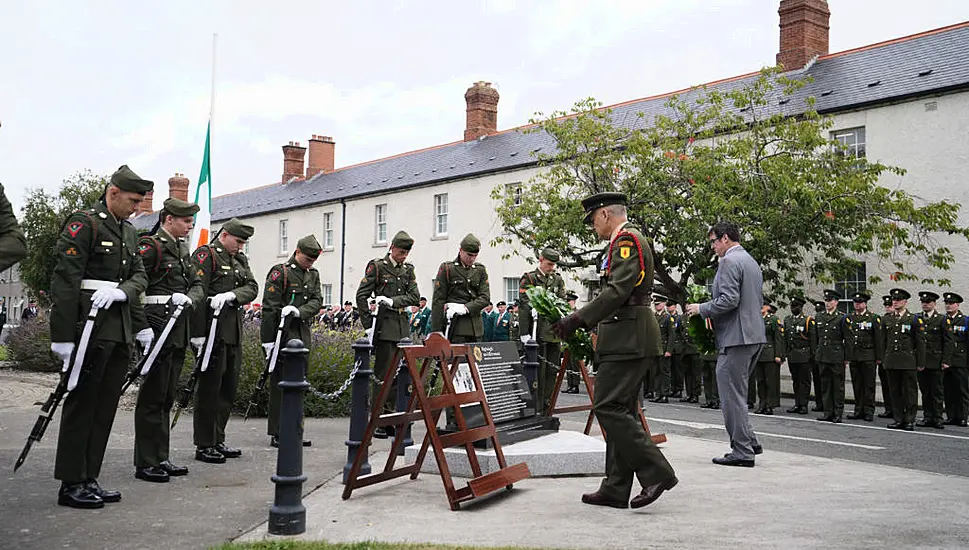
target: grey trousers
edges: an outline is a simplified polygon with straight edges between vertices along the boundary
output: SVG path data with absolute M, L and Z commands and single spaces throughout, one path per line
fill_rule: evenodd
M 759 443 L 749 421 L 747 406 L 748 381 L 754 370 L 763 344 L 753 344 L 727 347 L 721 350 L 717 362 L 716 369 L 717 381 L 725 427 L 729 437 L 732 451 L 727 455 L 731 458 L 750 460 L 754 458 L 753 446 Z

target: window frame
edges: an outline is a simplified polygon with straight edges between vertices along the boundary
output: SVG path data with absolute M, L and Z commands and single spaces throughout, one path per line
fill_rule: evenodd
M 278 236 L 279 248 L 278 255 L 283 256 L 288 255 L 289 251 L 288 242 L 288 218 L 284 219 L 280 219 L 278 223 Z
M 433 209 L 434 237 L 439 238 L 447 237 L 449 232 L 449 197 L 447 192 L 434 194 L 433 199 Z M 443 203 L 443 213 L 440 207 Z M 443 219 L 443 232 L 441 229 Z
M 333 227 L 334 223 L 334 212 L 323 212 L 323 248 L 326 250 L 333 250 L 334 246 L 334 231 Z
M 385 246 L 387 243 L 387 232 L 388 204 L 386 203 L 382 203 L 374 205 L 374 246 Z M 383 237 L 381 240 L 381 229 L 383 232 Z
M 839 151 L 846 155 L 850 155 L 856 158 L 866 158 L 867 144 L 866 126 L 858 126 L 836 130 L 830 132 L 830 139 L 839 144 Z
M 868 288 L 867 269 L 867 262 L 861 261 L 852 276 L 839 280 L 834 283 L 834 288 L 839 294 L 838 310 L 844 313 L 851 313 L 853 310 L 853 301 L 851 297 L 854 293 L 860 291 L 867 292 Z

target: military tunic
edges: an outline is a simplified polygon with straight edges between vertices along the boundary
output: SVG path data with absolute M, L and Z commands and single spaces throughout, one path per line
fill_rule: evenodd
M 876 363 L 882 363 L 884 355 L 884 328 L 880 316 L 867 310 L 863 313 L 851 313 L 847 318 L 848 338 L 852 341 L 851 352 L 847 357 L 850 369 L 854 400 L 854 412 L 852 417 L 865 419 L 870 421 L 874 415 L 875 405 L 875 391 Z
M 194 250 L 192 257 L 193 266 L 202 282 L 205 296 L 210 298 L 218 294 L 231 291 L 237 298 L 223 306 L 218 320 L 216 338 L 207 370 L 199 376 L 196 397 L 194 416 L 194 444 L 200 448 L 212 447 L 225 442 L 225 430 L 236 394 L 242 362 L 242 330 L 243 314 L 241 306 L 252 301 L 258 295 L 258 284 L 253 275 L 247 257 L 240 251 L 234 255 L 229 254 L 218 240 Z M 214 312 L 204 301 L 195 308 L 191 326 L 193 337 L 207 337 Z
M 649 365 L 660 355 L 659 326 L 649 308 L 653 275 L 653 261 L 641 232 L 628 225 L 623 225 L 614 235 L 609 244 L 600 295 L 576 313 L 588 327 L 598 326 L 595 353 L 597 372 L 594 388 L 593 409 L 606 437 L 606 479 L 601 483 L 600 492 L 612 499 L 628 502 L 634 474 L 644 488 L 674 477 L 674 470 L 643 428 L 638 416 L 639 392 Z
M 689 334 L 686 314 L 673 317 L 672 324 L 674 358 L 679 367 L 675 370 L 680 376 L 674 376 L 674 382 L 678 377 L 685 389 L 685 396 L 683 400 L 693 403 L 698 403 L 701 391 L 702 367 L 697 348 Z
M 6 196 L 2 185 L 0 185 L 0 272 L 4 271 L 25 257 L 27 253 L 25 236 L 18 224 L 11 205 Z
M 791 374 L 795 401 L 794 409 L 790 412 L 806 413 L 810 397 L 811 385 L 811 363 L 816 347 L 816 326 L 813 316 L 802 314 L 789 316 L 784 319 L 785 333 L 785 347 L 789 370 Z
M 484 336 L 483 324 L 480 313 L 490 301 L 490 286 L 485 265 L 475 262 L 469 267 L 464 266 L 459 258 L 440 264 L 434 284 L 431 319 L 432 332 L 443 332 L 447 330 L 446 303 L 464 304 L 468 309 L 468 313 L 464 315 L 456 315 L 452 318 L 448 338 L 453 343 L 481 342 Z
M 754 370 L 756 379 L 757 395 L 760 402 L 759 412 L 772 412 L 773 408 L 779 406 L 780 392 L 780 365 L 785 356 L 785 345 L 784 326 L 775 315 L 769 313 L 763 317 L 767 341 L 762 349 Z
M 832 312 L 819 312 L 815 318 L 818 337 L 815 359 L 817 361 L 822 383 L 822 401 L 825 414 L 824 418 L 839 420 L 843 417 L 845 385 L 845 376 L 846 360 L 851 354 L 851 341 L 848 334 L 847 325 L 847 319 L 844 314 L 836 310 Z
M 657 400 L 668 399 L 671 394 L 671 358 L 672 354 L 671 325 L 671 317 L 668 312 L 664 311 L 655 314 L 659 329 L 660 346 L 655 370 L 654 389 Z
M 519 284 L 519 302 L 521 333 L 527 335 L 536 334 L 537 338 L 540 367 L 538 371 L 538 395 L 542 396 L 543 410 L 549 405 L 554 387 L 554 382 L 561 360 L 561 345 L 551 332 L 551 324 L 546 318 L 539 316 L 535 325 L 531 306 L 527 294 L 527 290 L 535 286 L 543 287 L 550 293 L 564 300 L 567 296 L 564 280 L 560 274 L 554 271 L 546 275 L 537 269 L 526 273 L 521 276 Z
M 138 250 L 148 278 L 148 286 L 144 297 L 145 326 L 135 327 L 137 331 L 148 326 L 154 331 L 156 343 L 175 308 L 170 301 L 172 293 L 186 294 L 192 301 L 192 305 L 186 305 L 172 329 L 159 354 L 141 385 L 135 411 L 134 467 L 139 468 L 156 467 L 169 459 L 170 441 L 170 414 L 177 394 L 177 385 L 183 365 L 190 336 L 190 320 L 195 306 L 205 307 L 202 283 L 191 263 L 191 258 L 185 244 L 162 228 L 157 233 L 139 238 Z
M 969 417 L 969 318 L 960 311 L 949 317 L 949 329 L 951 333 L 952 347 L 951 362 L 949 368 L 944 371 L 944 402 L 948 423 L 953 424 L 964 424 Z
M 481 314 L 484 332 L 484 341 L 494 341 L 495 324 L 497 317 L 497 313 L 493 310 L 489 312 L 482 310 Z
M 953 342 L 950 327 L 951 320 L 944 314 L 933 311 L 927 314 L 923 312 L 916 315 L 922 322 L 918 333 L 923 342 L 922 353 L 918 356 L 918 366 L 917 379 L 922 398 L 923 414 L 923 420 L 920 425 L 942 424 L 943 410 L 943 368 L 951 364 Z
M 923 321 L 906 310 L 901 313 L 889 313 L 882 317 L 885 328 L 885 355 L 883 363 L 889 374 L 889 384 L 892 397 L 892 409 L 893 417 L 897 425 L 913 425 L 918 404 L 918 391 L 916 373 L 918 357 L 922 352 L 924 341 L 919 335 Z
M 129 222 L 115 218 L 100 201 L 92 209 L 73 213 L 65 221 L 55 247 L 56 262 L 51 281 L 52 310 L 50 316 L 51 342 L 77 342 L 91 306 L 91 297 L 96 287 L 115 286 L 125 293 L 126 299 L 99 311 L 84 359 L 83 372 L 76 388 L 64 398 L 55 462 L 55 478 L 69 484 L 98 478 L 128 365 L 135 327 L 144 323 L 144 314 L 139 299 L 148 282 L 141 259 L 137 252 L 137 232 Z
M 297 262 L 294 254 L 287 262 L 275 265 L 268 272 L 264 286 L 260 332 L 262 343 L 275 343 L 282 309 L 289 304 L 299 309 L 299 318 L 288 317 L 284 326 L 279 345 L 283 348 L 290 339 L 300 339 L 307 348 L 312 347 L 312 334 L 311 325 L 323 303 L 319 271 L 313 267 L 304 270 Z M 267 422 L 267 434 L 271 436 L 279 436 L 279 419 L 281 399 L 281 391 L 278 386 L 281 379 L 281 368 L 277 358 L 277 364 L 270 376 L 269 383 L 269 406 Z M 304 372 L 304 376 L 308 376 L 308 372 Z

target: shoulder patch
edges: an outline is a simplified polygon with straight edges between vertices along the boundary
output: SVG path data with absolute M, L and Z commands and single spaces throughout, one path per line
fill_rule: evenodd
M 144 255 L 147 251 L 151 249 L 151 245 L 143 242 L 143 243 L 138 246 L 138 250 L 139 254 Z
M 632 248 L 631 243 L 625 243 L 620 244 L 618 249 L 619 251 L 619 255 L 621 259 L 627 259 L 631 256 Z
M 79 231 L 84 226 L 83 222 L 79 221 L 73 221 L 68 224 L 66 228 L 71 237 L 71 238 L 75 238 Z
M 71 246 L 65 250 L 65 254 L 70 256 L 74 256 L 78 255 L 77 249 L 75 247 Z
M 208 256 L 208 252 L 204 249 L 200 248 L 200 249 L 196 250 L 195 255 L 196 260 L 200 263 L 203 263 Z
M 369 262 L 365 273 L 367 275 L 371 275 L 374 271 L 375 267 L 373 261 Z
M 280 276 L 280 271 L 277 269 L 273 269 L 270 274 L 270 280 L 275 282 Z

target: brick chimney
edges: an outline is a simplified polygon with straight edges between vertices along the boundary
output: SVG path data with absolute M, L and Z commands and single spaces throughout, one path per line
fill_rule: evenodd
M 335 142 L 332 137 L 317 135 L 313 135 L 309 141 L 308 152 L 308 161 L 306 169 L 306 178 L 308 179 L 317 174 L 323 172 L 330 172 L 334 170 L 335 162 Z
M 284 184 L 295 178 L 304 178 L 304 161 L 306 149 L 297 142 L 290 141 L 287 145 L 282 146 L 284 158 L 282 180 Z
M 188 202 L 188 191 L 190 180 L 181 173 L 177 173 L 168 180 L 169 188 L 169 198 L 173 198 Z
M 136 213 L 139 216 L 143 214 L 150 214 L 153 210 L 153 191 L 148 191 L 138 206 Z
M 493 88 L 489 82 L 477 81 L 465 93 L 467 108 L 467 116 L 466 129 L 464 133 L 464 141 L 471 141 L 485 135 L 497 133 L 497 107 L 499 99 L 499 92 Z
M 801 69 L 816 56 L 829 54 L 829 27 L 830 11 L 826 0 L 781 0 L 778 11 L 780 18 L 780 48 L 775 61 L 787 71 Z

